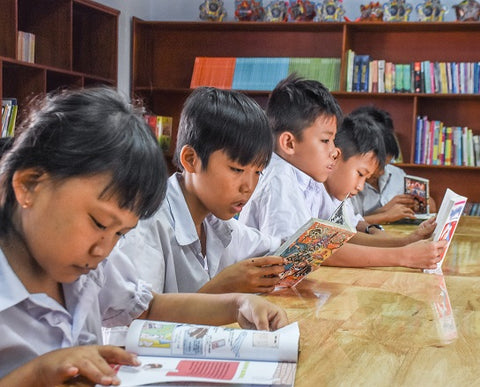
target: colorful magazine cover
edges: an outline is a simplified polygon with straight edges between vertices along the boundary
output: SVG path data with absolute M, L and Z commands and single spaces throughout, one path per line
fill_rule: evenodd
M 457 194 L 453 190 L 447 189 L 443 199 L 436 219 L 437 225 L 433 233 L 433 241 L 445 240 L 449 241 L 442 254 L 441 260 L 437 264 L 437 269 L 425 269 L 424 272 L 438 274 L 442 274 L 442 270 L 441 268 L 457 226 L 468 198 Z
M 344 206 L 345 201 L 342 201 L 329 220 L 324 220 L 312 218 L 302 227 L 276 251 L 274 255 L 279 255 L 285 258 L 288 262 L 285 266 L 285 270 L 280 276 L 281 280 L 276 287 L 292 287 L 302 280 L 306 275 L 315 270 L 339 248 L 351 238 L 356 232 L 346 221 Z

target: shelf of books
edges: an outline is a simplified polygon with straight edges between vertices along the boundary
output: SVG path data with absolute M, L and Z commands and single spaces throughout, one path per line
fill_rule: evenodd
M 93 84 L 102 84 L 115 85 L 117 81 L 118 21 L 119 11 L 89 0 L 61 0 L 57 1 L 43 0 L 0 0 L 2 11 L 0 15 L 0 95 L 2 101 L 2 136 L 14 134 L 15 121 L 8 106 L 14 101 L 17 111 L 35 95 L 67 87 L 80 87 Z M 3 126 L 7 118 L 14 121 L 6 125 L 11 129 L 4 130 Z
M 372 104 L 391 112 L 403 157 L 401 165 L 408 173 L 429 178 L 432 182 L 431 192 L 434 199 L 440 201 L 446 189 L 451 188 L 475 202 L 480 202 L 480 192 L 476 187 L 480 184 L 478 139 L 480 132 L 480 23 L 435 22 L 431 23 L 409 22 L 405 23 L 391 22 L 278 23 L 258 22 L 209 23 L 195 22 L 153 22 L 133 18 L 132 74 L 132 94 L 145 99 L 154 113 L 173 117 L 173 129 L 171 145 L 167 154 L 172 154 L 175 142 L 176 128 L 183 102 L 193 88 L 200 86 L 212 86 L 243 91 L 265 106 L 270 92 L 278 81 L 292 73 L 323 82 L 334 94 L 345 113 L 365 104 Z M 417 134 L 421 122 L 422 132 Z M 422 130 L 428 121 L 428 129 Z M 459 143 L 460 130 L 463 138 Z M 475 183 L 467 185 L 463 181 Z

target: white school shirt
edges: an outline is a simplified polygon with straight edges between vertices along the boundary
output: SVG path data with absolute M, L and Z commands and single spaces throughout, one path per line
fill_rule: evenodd
M 126 325 L 148 308 L 152 295 L 149 287 L 142 281 L 137 281 L 135 271 L 130 262 L 105 260 L 94 270 L 70 284 L 63 284 L 66 308 L 44 293 L 30 294 L 11 267 L 0 249 L 0 378 L 36 357 L 52 350 L 81 345 L 102 344 L 101 326 Z
M 375 210 L 382 207 L 397 195 L 404 193 L 404 177 L 406 174 L 402 169 L 391 164 L 387 164 L 385 167 L 385 173 L 379 177 L 378 186 L 379 184 L 379 191 L 366 182 L 364 189 L 351 199 L 355 212 L 364 216 L 370 214 Z
M 283 159 L 274 152 L 271 161 L 260 177 L 259 182 L 252 196 L 240 213 L 238 221 L 255 228 L 266 234 L 279 236 L 283 241 L 292 235 L 311 218 L 317 216 L 321 202 L 318 199 L 321 185 L 306 174 Z
M 153 290 L 160 293 L 195 292 L 223 269 L 246 258 L 262 256 L 274 251 L 280 246 L 280 239 L 261 234 L 258 230 L 246 226 L 240 223 L 236 219 L 222 220 L 210 214 L 203 223 L 206 234 L 206 257 L 202 255 L 200 240 L 179 183 L 180 174 L 176 173 L 169 178 L 166 197 L 161 207 L 154 216 L 147 220 L 140 221 L 136 228 L 127 234 L 126 238 L 122 240 L 111 254 L 125 254 L 133 261 L 139 272 L 140 278 L 152 284 Z
M 334 212 L 342 201 L 338 199 L 329 194 L 324 184 L 321 184 L 320 194 L 320 201 L 321 203 L 318 215 L 318 218 L 323 219 L 328 219 Z M 356 213 L 350 201 L 352 199 L 350 198 L 345 201 L 345 208 L 344 206 L 346 217 L 348 222 L 351 227 L 355 228 L 358 222 L 365 220 L 361 215 Z

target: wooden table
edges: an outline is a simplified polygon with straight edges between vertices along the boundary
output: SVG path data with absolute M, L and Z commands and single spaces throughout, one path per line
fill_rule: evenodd
M 480 386 L 480 218 L 472 218 L 463 218 L 458 227 L 444 264 L 444 276 L 425 274 L 419 271 L 396 269 L 358 269 L 323 267 L 312 273 L 294 289 L 286 289 L 273 293 L 267 297 L 287 310 L 290 320 L 299 322 L 301 333 L 299 359 L 295 387 L 336 386 Z M 395 226 L 399 232 L 410 232 L 414 226 Z
M 299 357 L 295 387 L 344 387 L 370 386 L 375 387 L 480 386 L 480 217 L 472 218 L 462 218 L 450 247 L 445 263 L 445 276 L 426 274 L 416 270 L 396 268 L 380 269 L 358 269 L 323 267 L 312 273 L 293 289 L 285 289 L 265 296 L 270 300 L 284 307 L 287 311 L 290 321 L 298 321 L 301 333 Z M 390 231 L 401 232 L 411 232 L 415 226 L 388 226 Z M 75 387 L 88 386 L 88 383 L 74 383 Z

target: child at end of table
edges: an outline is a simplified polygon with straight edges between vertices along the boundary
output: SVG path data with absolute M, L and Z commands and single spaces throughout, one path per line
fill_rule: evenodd
M 114 250 L 113 254 L 123 254 L 135 260 L 142 279 L 153 284 L 154 290 L 161 292 L 196 292 L 217 293 L 233 291 L 246 292 L 270 292 L 279 281 L 278 274 L 284 271 L 282 257 L 262 256 L 275 250 L 280 244 L 280 238 L 264 235 L 257 230 L 243 225 L 233 218 L 248 201 L 256 186 L 260 175 L 270 159 L 273 147 L 273 140 L 265 113 L 254 100 L 239 92 L 206 87 L 202 87 L 194 90 L 185 103 L 181 113 L 174 160 L 180 171 L 169 178 L 166 199 L 160 209 L 151 219 L 139 222 L 137 229 L 132 233 Z
M 335 139 L 336 144 L 340 150 L 340 155 L 333 171 L 324 184 L 325 191 L 321 196 L 322 205 L 318 218 L 328 218 L 346 196 L 354 197 L 363 189 L 365 182 L 378 168 L 382 168 L 385 157 L 385 150 L 381 130 L 373 119 L 367 114 L 356 114 L 355 116 L 349 115 L 345 117 Z M 335 266 L 404 266 L 414 268 L 429 268 L 434 266 L 438 260 L 444 244 L 427 240 L 435 228 L 435 223 L 433 219 L 425 222 L 412 233 L 406 236 L 396 236 L 379 230 L 373 235 L 361 216 L 355 215 L 351 205 L 347 200 L 346 205 L 348 217 L 353 227 L 357 227 L 359 232 L 343 246 L 328 260 L 323 264 Z
M 392 164 L 390 160 L 398 158 L 400 151 L 398 143 L 395 137 L 393 121 L 390 114 L 386 111 L 370 105 L 368 106 L 362 106 L 349 113 L 353 117 L 357 115 L 367 114 L 375 121 L 382 131 L 387 156 L 384 168 L 378 168 L 374 173 L 366 182 L 364 189 L 351 199 L 353 205 L 356 212 L 363 216 L 366 222 L 370 224 L 381 224 L 393 222 L 405 218 L 414 218 L 414 200 L 412 196 L 404 193 L 404 178 L 407 174 L 400 168 Z M 436 209 L 435 203 L 431 197 L 429 200 L 430 211 L 435 213 Z
M 320 204 L 318 197 L 321 188 L 318 182 L 323 182 L 333 170 L 338 151 L 334 143 L 337 128 L 342 118 L 341 109 L 332 94 L 318 81 L 308 80 L 292 75 L 280 82 L 271 93 L 266 109 L 275 141 L 275 147 L 271 162 L 265 170 L 252 197 L 240 213 L 239 221 L 257 229 L 266 234 L 279 236 L 283 239 L 289 238 L 309 219 L 318 215 Z
M 11 148 L 3 154 L 0 163 L 0 291 L 0 324 L 2 328 L 2 339 L 0 343 L 0 386 L 48 386 L 61 384 L 80 374 L 94 383 L 119 385 L 119 381 L 109 363 L 134 365 L 138 363 L 135 356 L 120 348 L 102 345 L 101 326 L 128 325 L 134 318 L 144 318 L 204 324 L 224 324 L 237 321 L 246 328 L 273 329 L 287 324 L 284 311 L 257 296 L 240 294 L 209 295 L 191 294 L 160 295 L 152 293 L 148 285 L 138 280 L 131 262 L 105 258 L 120 238 L 137 225 L 138 221 L 152 215 L 163 200 L 166 187 L 166 168 L 160 148 L 142 116 L 143 111 L 133 106 L 113 89 L 102 87 L 58 93 L 36 102 L 27 120 L 21 125 Z

